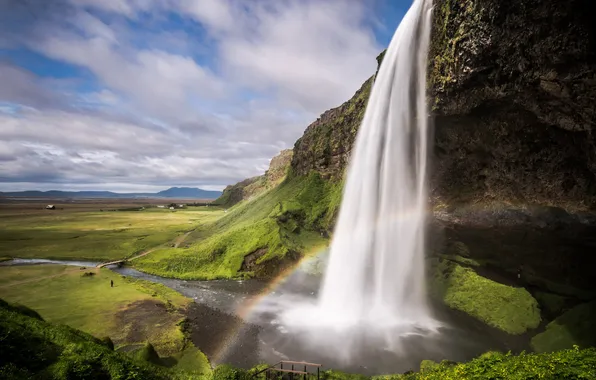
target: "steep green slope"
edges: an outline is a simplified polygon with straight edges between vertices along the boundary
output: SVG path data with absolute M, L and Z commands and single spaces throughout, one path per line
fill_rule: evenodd
M 320 236 L 330 228 L 338 208 L 341 197 L 341 182 L 324 181 L 318 173 L 314 172 L 307 176 L 297 176 L 292 173 L 279 185 L 249 201 L 243 202 L 228 210 L 225 216 L 214 223 L 198 231 L 194 242 L 187 248 L 171 248 L 159 250 L 135 261 L 135 266 L 148 273 L 187 279 L 203 279 L 230 278 L 238 276 L 271 276 L 298 259 L 300 253 L 306 253 L 311 247 L 321 244 L 325 240 Z

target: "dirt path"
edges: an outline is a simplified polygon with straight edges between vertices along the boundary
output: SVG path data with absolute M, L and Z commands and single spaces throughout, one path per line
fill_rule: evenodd
M 133 257 L 126 259 L 117 260 L 103 263 L 97 265 L 97 268 L 101 268 L 110 265 L 122 263 L 129 261 L 135 260 L 141 257 L 145 256 L 154 251 L 158 249 L 166 246 L 167 244 L 161 244 L 161 245 L 151 248 Z M 178 236 L 172 241 L 168 244 L 172 244 L 174 248 L 178 248 L 180 244 L 182 244 L 185 240 L 194 230 L 192 230 Z
M 178 248 L 180 244 L 182 244 L 185 240 L 194 230 L 191 230 L 182 235 L 178 236 L 174 241 L 174 248 Z

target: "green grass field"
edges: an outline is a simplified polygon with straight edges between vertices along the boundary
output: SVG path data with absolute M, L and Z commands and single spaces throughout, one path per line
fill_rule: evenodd
M 191 301 L 178 293 L 162 285 L 139 280 L 125 278 L 107 269 L 83 269 L 76 267 L 57 265 L 35 265 L 28 266 L 0 267 L 0 298 L 35 309 L 47 321 L 70 326 L 99 337 L 109 336 L 117 347 L 142 345 L 146 342 L 152 343 L 161 357 L 173 357 L 187 369 L 209 369 L 206 357 L 187 341 L 180 327 L 180 322 L 184 319 L 183 310 Z M 84 276 L 84 272 L 94 272 L 92 276 Z M 114 280 L 115 286 L 110 288 L 110 280 Z
M 126 258 L 171 241 L 178 236 L 194 229 L 203 224 L 212 222 L 222 216 L 224 211 L 213 207 L 200 207 L 173 211 L 161 209 L 146 209 L 142 211 L 98 211 L 103 206 L 99 204 L 95 206 L 97 211 L 69 209 L 49 211 L 43 210 L 19 212 L 13 208 L 9 209 L 0 209 L 0 250 L 3 256 L 23 258 L 40 258 L 103 261 Z

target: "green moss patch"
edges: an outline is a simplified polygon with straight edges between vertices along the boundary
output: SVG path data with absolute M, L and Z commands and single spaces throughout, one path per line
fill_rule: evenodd
M 431 264 L 431 293 L 451 308 L 462 311 L 484 322 L 489 325 L 500 329 L 510 334 L 521 334 L 530 329 L 536 328 L 541 321 L 540 312 L 537 301 L 525 289 L 508 286 L 498 283 L 480 276 L 472 269 L 463 267 L 451 261 L 440 259 L 432 259 Z
M 538 352 L 549 352 L 569 348 L 575 345 L 582 347 L 587 347 L 596 346 L 596 300 L 576 306 L 548 324 L 545 332 L 539 334 L 532 338 L 531 343 L 533 348 Z

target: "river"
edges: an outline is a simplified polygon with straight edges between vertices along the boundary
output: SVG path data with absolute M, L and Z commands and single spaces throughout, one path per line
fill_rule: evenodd
M 129 267 L 119 267 L 115 265 L 108 268 L 122 275 L 162 284 L 194 300 L 194 304 L 187 311 L 193 343 L 207 355 L 213 365 L 224 363 L 246 368 L 262 363 L 275 363 L 281 360 L 305 361 L 322 364 L 324 369 L 331 368 L 370 375 L 397 373 L 418 369 L 422 359 L 464 361 L 490 350 L 519 352 L 527 347 L 524 337 L 513 337 L 487 326 L 464 314 L 434 304 L 434 311 L 444 327 L 432 337 L 412 334 L 402 340 L 403 344 L 400 350 L 389 351 L 377 342 L 369 341 L 358 336 L 350 337 L 350 343 L 359 347 L 358 355 L 348 360 L 343 360 L 334 352 L 308 344 L 303 337 L 290 332 L 279 324 L 277 317 L 283 308 L 295 301 L 314 300 L 317 295 L 320 277 L 299 270 L 280 283 L 270 283 L 259 280 L 228 280 L 194 281 L 165 278 L 144 273 Z M 0 263 L 0 265 L 30 265 L 59 264 L 92 267 L 99 263 L 91 262 L 26 259 L 16 259 Z

